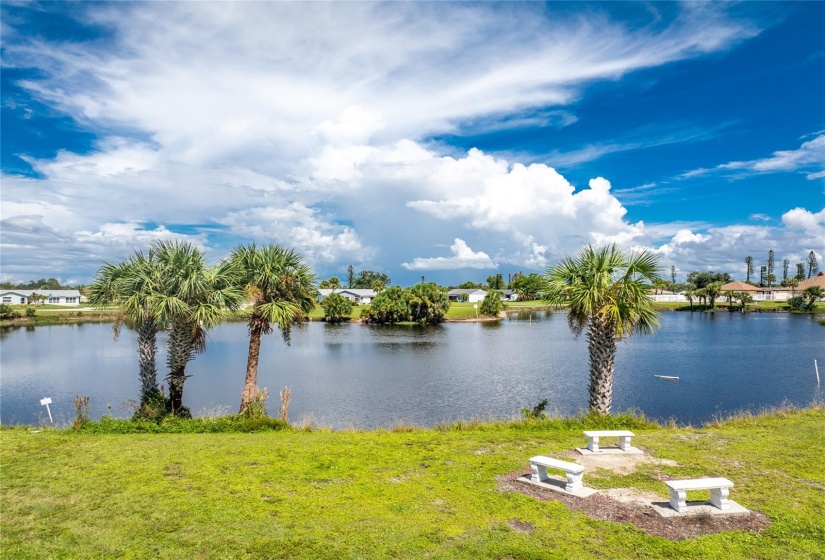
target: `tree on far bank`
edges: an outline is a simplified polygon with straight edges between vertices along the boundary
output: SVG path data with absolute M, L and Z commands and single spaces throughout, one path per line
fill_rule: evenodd
M 285 342 L 289 344 L 291 322 L 303 319 L 315 306 L 315 277 L 298 252 L 272 244 L 260 248 L 254 244 L 234 248 L 229 259 L 236 268 L 238 286 L 242 288 L 247 300 L 252 303 L 248 316 L 249 348 L 245 379 L 240 408 L 240 414 L 252 403 L 258 393 L 257 382 L 258 365 L 262 335 L 272 333 L 272 323 L 278 324 Z
M 333 293 L 322 300 L 321 305 L 324 310 L 324 320 L 333 323 L 337 323 L 349 320 L 352 312 L 353 304 L 349 299 L 337 293 Z
M 534 273 L 526 275 L 522 275 L 511 282 L 512 288 L 517 294 L 520 301 L 525 301 L 537 300 L 543 298 L 545 279 L 541 275 Z
M 731 281 L 730 275 L 727 273 L 717 273 L 710 271 L 703 272 L 699 271 L 692 271 L 687 276 L 686 281 L 688 284 L 692 284 L 698 289 L 704 287 L 712 282 L 720 282 L 723 284 L 727 283 Z
M 461 289 L 481 289 L 485 288 L 485 284 L 470 281 L 466 281 L 458 285 L 450 288 Z
M 321 281 L 318 285 L 318 289 L 338 289 L 341 287 L 339 278 L 333 276 L 326 280 Z
M 479 312 L 483 315 L 493 317 L 498 317 L 499 313 L 504 310 L 505 306 L 504 302 L 502 300 L 503 294 L 501 291 L 493 289 L 493 290 L 488 291 L 479 308 Z
M 635 333 L 648 335 L 658 326 L 657 313 L 649 296 L 649 285 L 658 275 L 658 257 L 646 252 L 627 255 L 613 245 L 598 249 L 587 246 L 574 258 L 568 257 L 548 270 L 546 300 L 553 306 L 567 309 L 569 325 L 576 337 L 586 330 L 590 360 L 589 410 L 602 414 L 609 414 L 611 409 L 615 354 L 618 340 Z
M 497 274 L 488 276 L 486 280 L 488 288 L 491 289 L 501 290 L 505 289 L 505 284 L 502 273 Z
M 825 297 L 825 290 L 818 286 L 811 286 L 802 291 L 802 296 L 808 300 L 807 308 L 810 312 L 814 309 L 814 305 L 817 300 Z
M 382 324 L 387 323 L 392 324 L 409 320 L 409 312 L 405 296 L 404 289 L 399 286 L 391 286 L 383 291 L 374 298 L 368 307 L 362 314 L 369 322 Z
M 378 283 L 385 287 L 391 283 L 390 278 L 385 274 L 372 271 L 366 270 L 364 271 L 360 271 L 356 277 L 351 282 L 351 288 L 364 289 L 374 289 L 376 284 Z
M 409 310 L 410 320 L 423 324 L 429 324 L 431 325 L 441 323 L 450 306 L 450 302 L 447 294 L 447 290 L 433 282 L 427 283 L 420 283 L 405 289 L 408 308 Z
M 808 255 L 807 260 L 807 266 L 808 270 L 807 277 L 810 278 L 818 273 L 819 268 L 815 252 L 811 250 Z
M 741 303 L 741 311 L 744 312 L 747 304 L 752 302 L 753 304 L 754 300 L 750 293 L 744 292 L 737 292 L 736 297 Z

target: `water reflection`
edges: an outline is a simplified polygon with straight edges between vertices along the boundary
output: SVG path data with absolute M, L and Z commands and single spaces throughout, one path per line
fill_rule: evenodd
M 263 338 L 259 367 L 259 386 L 271 389 L 270 412 L 278 411 L 277 390 L 290 385 L 293 396 L 289 418 L 315 417 L 321 423 L 339 427 L 372 427 L 406 423 L 424 425 L 469 418 L 511 417 L 547 398 L 549 410 L 569 415 L 587 407 L 588 360 L 585 337 L 573 338 L 563 313 L 520 311 L 499 322 L 451 323 L 435 327 L 310 323 L 294 329 L 289 347 L 277 333 Z M 800 406 L 823 400 L 822 388 L 816 388 L 812 360 L 825 364 L 825 331 L 812 317 L 777 314 L 667 313 L 662 318 L 662 328 L 654 336 L 633 338 L 620 345 L 616 361 L 615 410 L 637 409 L 652 417 L 697 423 L 744 408 L 753 409 L 781 405 L 785 400 Z M 138 395 L 135 333 L 124 329 L 119 343 L 112 340 L 110 323 L 0 329 L 2 378 L 0 417 L 3 422 L 37 423 L 40 397 L 53 397 L 53 410 L 71 420 L 75 395 L 90 395 L 92 417 L 108 414 L 127 416 L 130 410 L 120 405 Z M 249 349 L 246 323 L 228 323 L 211 332 L 207 352 L 189 364 L 184 403 L 197 413 L 213 409 L 237 410 Z M 161 333 L 157 361 L 164 377 L 165 334 Z M 653 375 L 679 375 L 679 382 L 662 380 Z

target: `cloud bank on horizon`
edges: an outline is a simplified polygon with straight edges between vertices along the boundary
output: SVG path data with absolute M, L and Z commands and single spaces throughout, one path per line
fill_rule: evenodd
M 651 249 L 680 271 L 715 269 L 742 276 L 745 255 L 802 261 L 809 251 L 825 255 L 825 60 L 822 49 L 824 5 L 738 4 L 637 4 L 295 3 L 168 3 L 3 4 L 1 277 L 18 281 L 53 276 L 87 282 L 104 260 L 118 260 L 155 239 L 178 237 L 203 246 L 215 261 L 239 243 L 278 243 L 298 249 L 322 277 L 343 274 L 347 265 L 385 272 L 398 284 L 414 283 L 422 273 L 444 284 L 481 279 L 492 271 L 538 271 L 587 243 Z

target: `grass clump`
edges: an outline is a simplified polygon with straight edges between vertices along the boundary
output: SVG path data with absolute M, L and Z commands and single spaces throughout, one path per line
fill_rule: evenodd
M 188 434 L 250 432 L 279 430 L 288 429 L 288 424 L 278 419 L 268 417 L 240 415 L 231 415 L 212 418 L 185 418 L 169 415 L 158 421 L 135 419 L 118 419 L 106 416 L 97 421 L 88 421 L 77 431 L 90 434 L 135 434 L 144 433 L 167 434 Z

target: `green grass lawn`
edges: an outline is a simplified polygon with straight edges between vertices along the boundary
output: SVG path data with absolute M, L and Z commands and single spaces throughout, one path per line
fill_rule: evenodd
M 585 476 L 585 484 L 598 488 L 627 487 L 655 491 L 666 501 L 667 493 L 662 479 L 721 475 L 735 481 L 730 498 L 769 517 L 772 525 L 759 534 L 737 530 L 675 542 L 648 535 L 630 524 L 594 520 L 555 501 L 540 501 L 520 493 L 499 491 L 495 476 L 525 468 L 531 455 L 557 453 L 583 444 L 582 427 L 574 422 L 506 423 L 405 431 L 340 432 L 288 430 L 258 433 L 105 435 L 67 431 L 16 429 L 0 430 L 3 558 L 560 558 L 696 558 L 825 559 L 825 407 L 736 420 L 706 428 L 635 428 L 635 443 L 657 457 L 675 460 L 678 466 L 644 464 L 633 474 L 619 475 L 600 469 Z M 516 521 L 535 527 L 529 534 L 511 528 Z

